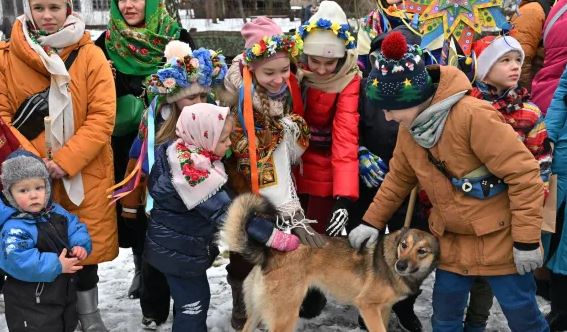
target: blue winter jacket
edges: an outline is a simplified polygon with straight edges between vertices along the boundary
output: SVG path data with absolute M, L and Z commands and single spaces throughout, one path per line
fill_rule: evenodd
M 37 216 L 27 213 L 22 213 L 10 206 L 0 199 L 0 269 L 18 280 L 29 282 L 53 282 L 63 271 L 57 253 L 53 252 L 40 252 L 36 247 L 38 236 L 38 229 L 36 224 L 49 221 L 46 214 Z M 76 215 L 71 214 L 58 204 L 51 203 L 50 212 L 56 213 L 66 218 L 68 231 L 69 247 L 80 246 L 86 249 L 89 255 L 92 249 L 91 240 L 85 224 L 81 223 Z
M 567 66 L 562 75 L 547 112 L 545 122 L 549 138 L 555 144 L 552 165 L 552 173 L 557 174 L 558 178 L 558 195 L 557 199 L 558 209 L 563 204 L 567 203 Z M 567 274 L 567 226 L 562 228 L 561 240 L 556 250 L 549 259 L 546 265 L 550 269 L 555 273 Z M 547 250 L 549 247 L 550 235 L 543 235 L 542 240 Z M 566 226 L 567 217 L 566 213 L 562 224 Z M 548 249 L 545 254 L 549 254 Z
M 166 154 L 167 143 L 156 147 L 156 159 L 149 176 L 148 185 L 149 192 L 154 200 L 154 205 L 151 211 L 144 251 L 144 257 L 147 262 L 165 274 L 171 274 L 181 278 L 201 275 L 211 266 L 219 251 L 215 241 L 215 236 L 222 223 L 231 200 L 226 190 L 221 190 L 204 202 L 189 211 L 175 190 L 171 181 L 171 173 Z

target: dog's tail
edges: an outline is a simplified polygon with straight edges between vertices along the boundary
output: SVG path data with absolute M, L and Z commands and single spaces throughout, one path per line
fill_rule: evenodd
M 248 219 L 255 215 L 260 215 L 272 220 L 277 214 L 275 207 L 265 198 L 261 196 L 252 194 L 242 194 L 233 201 L 228 210 L 225 222 L 220 234 L 221 241 L 225 243 L 230 251 L 239 253 L 248 261 L 256 265 L 262 265 L 270 251 L 265 245 L 254 240 L 248 237 L 246 230 Z

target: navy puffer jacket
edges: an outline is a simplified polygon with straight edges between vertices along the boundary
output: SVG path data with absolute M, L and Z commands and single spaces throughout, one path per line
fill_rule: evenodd
M 148 186 L 149 192 L 154 200 L 154 205 L 150 215 L 150 220 L 145 243 L 144 256 L 147 262 L 165 274 L 170 274 L 180 277 L 191 277 L 203 274 L 211 265 L 218 254 L 219 250 L 215 242 L 215 236 L 222 223 L 231 200 L 226 190 L 221 190 L 213 196 L 193 209 L 188 210 L 172 185 L 170 168 L 167 161 L 166 150 L 169 144 L 167 143 L 156 148 L 156 159 L 149 176 Z

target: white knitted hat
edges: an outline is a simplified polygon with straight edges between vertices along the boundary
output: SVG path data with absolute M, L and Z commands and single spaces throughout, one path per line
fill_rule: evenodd
M 335 58 L 341 58 L 345 56 L 346 49 L 344 40 L 342 40 L 330 30 L 316 30 L 310 32 L 304 40 L 304 54 L 308 55 Z M 333 1 L 322 1 L 317 12 L 309 19 L 309 22 L 316 22 L 321 18 L 328 20 L 334 23 L 345 24 L 349 24 L 345 13 L 337 3 Z
M 510 51 L 516 51 L 520 53 L 521 57 L 521 61 L 523 65 L 525 55 L 520 43 L 515 38 L 508 36 L 504 36 L 496 38 L 478 54 L 476 54 L 477 60 L 476 76 L 478 80 L 484 80 L 494 64 L 503 56 Z

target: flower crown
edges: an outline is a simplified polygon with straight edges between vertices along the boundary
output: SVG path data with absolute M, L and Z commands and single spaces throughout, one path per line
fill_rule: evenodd
M 296 36 L 292 36 L 281 34 L 280 35 L 266 36 L 257 43 L 246 49 L 243 54 L 244 60 L 247 64 L 264 58 L 268 58 L 274 55 L 276 52 L 281 51 L 287 52 L 292 59 L 298 56 L 303 44 L 302 40 Z
M 150 93 L 155 94 L 167 95 L 174 94 L 181 89 L 186 88 L 194 84 L 198 84 L 204 87 L 209 87 L 213 84 L 218 84 L 222 83 L 227 71 L 227 67 L 224 56 L 218 52 L 204 48 L 200 48 L 183 57 L 173 57 L 160 69 L 156 73 L 149 76 L 146 82 L 146 85 Z
M 320 30 L 329 30 L 333 32 L 338 38 L 343 40 L 345 45 L 346 49 L 353 49 L 356 47 L 355 38 L 351 34 L 349 30 L 350 27 L 349 24 L 341 24 L 322 18 L 316 21 L 306 22 L 298 28 L 298 35 L 304 40 L 311 31 Z

